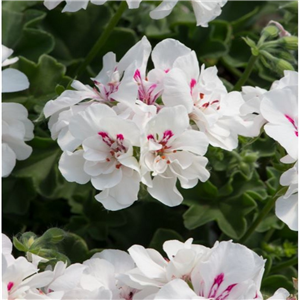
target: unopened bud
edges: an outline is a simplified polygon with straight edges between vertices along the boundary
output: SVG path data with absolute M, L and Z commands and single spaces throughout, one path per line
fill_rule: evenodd
M 282 73 L 286 70 L 294 71 L 294 67 L 287 61 L 282 59 L 277 59 L 276 63 L 275 61 L 275 66 L 276 70 L 280 73 Z
M 280 39 L 279 40 L 280 44 L 286 48 L 286 49 L 291 50 L 297 50 L 298 48 L 298 37 L 294 36 L 288 36 L 284 37 Z
M 279 32 L 279 35 L 280 37 L 291 36 L 291 35 L 288 31 L 287 32 L 281 24 L 275 21 L 270 21 L 268 25 L 272 25 L 276 26 Z
M 263 29 L 261 33 L 261 35 L 265 37 L 265 39 L 269 39 L 270 37 L 270 39 L 275 38 L 279 35 L 279 30 L 277 26 L 275 25 L 269 25 Z

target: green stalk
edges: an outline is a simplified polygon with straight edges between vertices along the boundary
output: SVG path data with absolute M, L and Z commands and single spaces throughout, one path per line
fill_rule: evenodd
M 236 68 L 227 63 L 222 57 L 220 60 L 220 61 L 227 70 L 232 73 L 235 77 L 240 78 L 242 76 L 242 72 L 240 71 Z M 257 85 L 252 79 L 248 78 L 247 81 L 250 85 L 255 86 Z
M 105 28 L 103 32 L 99 38 L 96 42 L 91 50 L 88 54 L 83 62 L 79 67 L 77 73 L 77 77 L 82 74 L 82 73 L 86 68 L 88 65 L 95 57 L 99 52 L 104 45 L 111 34 L 113 30 L 121 18 L 124 11 L 126 10 L 127 6 L 126 1 L 121 1 L 121 2 L 117 10 Z
M 276 273 L 280 272 L 280 271 L 292 266 L 294 266 L 298 264 L 298 258 L 296 255 L 295 257 L 291 259 L 284 262 L 278 264 L 274 267 L 271 269 L 270 273 Z
M 236 84 L 233 89 L 233 91 L 240 91 L 242 86 L 245 84 L 249 77 L 254 67 L 256 61 L 258 57 L 259 56 L 256 56 L 252 55 L 245 70 L 243 74 Z
M 264 219 L 274 206 L 277 199 L 277 193 L 274 197 L 269 200 L 261 211 L 260 213 L 253 223 L 248 229 L 244 235 L 243 235 L 239 241 L 239 243 L 245 243 L 255 230 L 261 222 Z

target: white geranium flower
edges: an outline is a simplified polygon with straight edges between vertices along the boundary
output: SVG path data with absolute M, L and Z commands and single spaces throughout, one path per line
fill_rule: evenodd
M 208 139 L 210 144 L 215 147 L 219 147 L 230 151 L 237 147 L 238 143 L 238 125 L 242 122 L 239 110 L 241 106 L 244 102 L 239 92 L 234 92 L 228 93 L 225 87 L 217 75 L 217 69 L 213 67 L 205 69 L 203 65 L 200 73 L 198 62 L 195 52 L 193 51 L 189 54 L 178 58 L 174 65 L 174 67 L 166 76 L 164 82 L 164 91 L 162 97 L 163 102 L 167 106 L 184 105 L 188 113 L 190 118 L 196 125 L 200 131 L 204 132 Z
M 203 155 L 207 152 L 208 141 L 204 133 L 190 129 L 188 115 L 184 106 L 177 106 L 175 107 L 165 107 L 155 116 L 149 121 L 145 128 L 141 151 L 141 157 L 140 162 L 142 170 L 142 180 L 148 187 L 148 192 L 156 199 L 169 206 L 174 206 L 178 205 L 182 202 L 183 198 L 175 186 L 178 178 L 181 186 L 186 189 L 194 187 L 199 180 L 203 182 L 209 178 L 209 173 L 205 167 L 208 161 Z
M 264 127 L 266 133 L 280 144 L 287 152 L 293 159 L 297 160 L 298 156 L 298 88 L 294 86 L 295 87 L 287 87 L 280 89 L 273 90 L 265 94 L 262 100 L 260 109 L 262 116 L 266 119 L 268 123 Z
M 65 1 L 67 3 L 66 4 L 62 12 L 76 12 L 80 10 L 81 9 L 86 9 L 89 2 L 89 0 L 65 0 Z M 61 3 L 63 2 L 64 0 L 44 0 L 44 5 L 50 10 L 54 9 L 56 7 Z M 143 0 L 126 0 L 127 4 L 130 9 L 138 8 L 140 3 Z M 107 0 L 90 0 L 91 3 L 96 5 L 100 5 L 104 4 Z
M 212 300 L 229 299 L 233 299 L 237 300 L 242 299 L 262 299 L 262 296 L 260 292 L 260 286 L 264 269 L 264 260 L 255 253 L 244 246 L 239 244 L 235 244 L 231 242 L 222 242 L 220 243 L 216 243 L 206 259 L 200 260 L 198 264 L 194 269 L 192 273 L 191 280 L 194 290 L 198 296 L 204 297 Z
M 29 293 L 36 291 L 36 288 L 41 288 L 48 284 L 52 280 L 53 276 L 52 271 L 45 271 L 41 273 L 37 273 L 38 269 L 34 265 L 30 263 L 23 257 L 19 257 L 12 264 L 8 266 L 5 263 L 2 268 L 2 299 L 28 299 L 26 295 Z
M 25 160 L 30 156 L 32 152 L 32 148 L 24 142 L 33 139 L 33 124 L 28 118 L 28 113 L 25 107 L 20 104 L 16 103 L 2 103 L 2 177 L 7 177 L 12 171 L 16 163 L 16 160 Z
M 227 0 L 190 0 L 196 17 L 197 22 L 197 26 L 208 27 L 208 23 L 214 19 L 221 14 L 221 9 L 227 2 Z M 161 4 L 150 13 L 151 18 L 156 19 L 160 19 L 165 17 L 169 15 L 176 4 L 177 4 L 178 0 L 164 0 Z
M 25 74 L 15 69 L 9 68 L 8 68 L 2 71 L 2 93 L 15 92 L 21 91 L 26 89 L 29 87 L 29 83 L 28 79 Z M 2 45 L 2 67 L 7 66 L 16 62 L 18 60 L 17 56 L 16 58 L 9 59 L 9 58 L 13 52 L 13 50 L 6 47 L 6 46 Z
M 263 98 L 268 95 L 269 91 L 258 87 L 244 86 L 242 89 L 242 95 L 245 102 L 240 109 L 241 116 L 243 120 L 242 126 L 239 129 L 239 134 L 249 137 L 255 137 L 259 135 L 261 128 L 267 121 L 261 112 L 261 103 Z M 284 71 L 284 75 L 281 79 L 274 82 L 271 87 L 270 91 L 282 89 L 286 87 L 298 87 L 298 72 L 292 71 Z
M 134 122 L 120 118 L 116 114 L 114 110 L 103 104 L 94 103 L 85 110 L 73 117 L 70 123 L 70 132 L 76 139 L 81 141 L 81 147 L 74 152 L 65 151 L 62 155 L 59 164 L 59 168 L 64 177 L 69 181 L 83 184 L 90 181 L 95 188 L 103 191 L 99 194 L 95 198 L 104 205 L 104 207 L 110 210 L 118 210 L 129 206 L 136 200 L 139 189 L 140 176 L 138 163 L 133 154 L 133 146 L 139 146 L 140 131 Z
M 142 40 L 132 47 L 117 64 L 115 54 L 111 52 L 107 53 L 103 58 L 103 68 L 96 77 L 92 79 L 95 85 L 93 88 L 78 81 L 74 80 L 71 86 L 76 90 L 65 90 L 57 99 L 48 101 L 44 108 L 44 113 L 47 118 L 50 117 L 49 124 L 52 139 L 57 139 L 62 150 L 72 151 L 80 145 L 80 141 L 74 138 L 69 130 L 69 125 L 71 118 L 81 111 L 83 111 L 93 103 L 105 103 L 110 106 L 116 104 L 115 100 L 124 72 L 133 63 L 141 73 L 145 73 L 147 61 L 151 50 L 151 45 L 145 36 Z M 124 96 L 118 92 L 118 97 L 128 99 L 132 99 L 128 93 L 128 89 L 124 89 Z M 123 112 L 123 108 L 120 113 Z
M 136 264 L 137 268 L 127 272 L 120 277 L 121 280 L 128 284 L 128 285 L 138 289 L 143 289 L 146 287 L 161 288 L 170 281 L 176 278 L 190 281 L 192 272 L 197 263 L 208 255 L 210 249 L 200 245 L 192 245 L 192 238 L 183 243 L 175 240 L 165 242 L 163 246 L 164 251 L 168 254 L 168 259 L 166 259 L 159 254 L 155 249 L 145 249 L 144 247 L 137 245 L 132 246 L 128 251 L 131 257 Z

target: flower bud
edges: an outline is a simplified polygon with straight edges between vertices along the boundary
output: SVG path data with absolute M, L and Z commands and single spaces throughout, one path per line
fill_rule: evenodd
M 298 48 L 298 37 L 294 36 L 287 36 L 285 37 L 284 37 L 280 39 L 279 40 L 280 44 L 284 47 L 289 50 L 297 50 Z
M 277 37 L 279 33 L 279 30 L 277 26 L 273 25 L 269 25 L 263 29 L 261 33 L 262 37 L 263 35 L 265 39 L 270 39 L 268 38 L 272 39 Z
M 288 70 L 294 71 L 294 69 L 292 65 L 287 61 L 282 59 L 277 59 L 277 61 L 275 61 L 275 66 L 276 70 L 280 73 L 283 73 L 283 71 Z

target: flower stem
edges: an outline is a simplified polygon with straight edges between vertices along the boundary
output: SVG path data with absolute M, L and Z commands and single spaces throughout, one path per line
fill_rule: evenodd
M 242 76 L 242 72 L 240 71 L 236 68 L 232 66 L 228 63 L 227 63 L 225 59 L 221 58 L 220 61 L 227 70 L 232 73 L 235 77 L 240 78 Z M 246 82 L 248 82 L 250 85 L 255 86 L 256 84 L 252 79 L 248 78 Z
M 240 78 L 236 84 L 233 89 L 235 91 L 240 91 L 242 86 L 245 84 L 249 77 L 254 67 L 256 61 L 258 57 L 259 56 L 256 56 L 252 55 L 243 74 Z
M 244 235 L 240 238 L 239 242 L 241 243 L 245 243 L 255 230 L 261 222 L 267 215 L 271 210 L 274 207 L 275 203 L 279 196 L 278 194 L 280 193 L 282 189 L 278 192 L 278 193 L 268 201 L 261 211 L 258 216 L 253 223 L 248 229 Z
M 96 42 L 91 50 L 87 55 L 85 59 L 81 65 L 79 67 L 77 73 L 77 77 L 82 74 L 82 73 L 86 68 L 91 61 L 93 60 L 100 50 L 104 45 L 111 34 L 113 30 L 121 18 L 122 14 L 126 10 L 127 6 L 126 1 L 121 1 L 121 2 L 117 10 L 112 17 L 99 38 Z
M 296 255 L 295 257 L 291 259 L 284 262 L 278 264 L 274 267 L 271 269 L 270 273 L 277 273 L 284 269 L 288 268 L 289 267 L 294 266 L 298 264 L 298 258 Z

